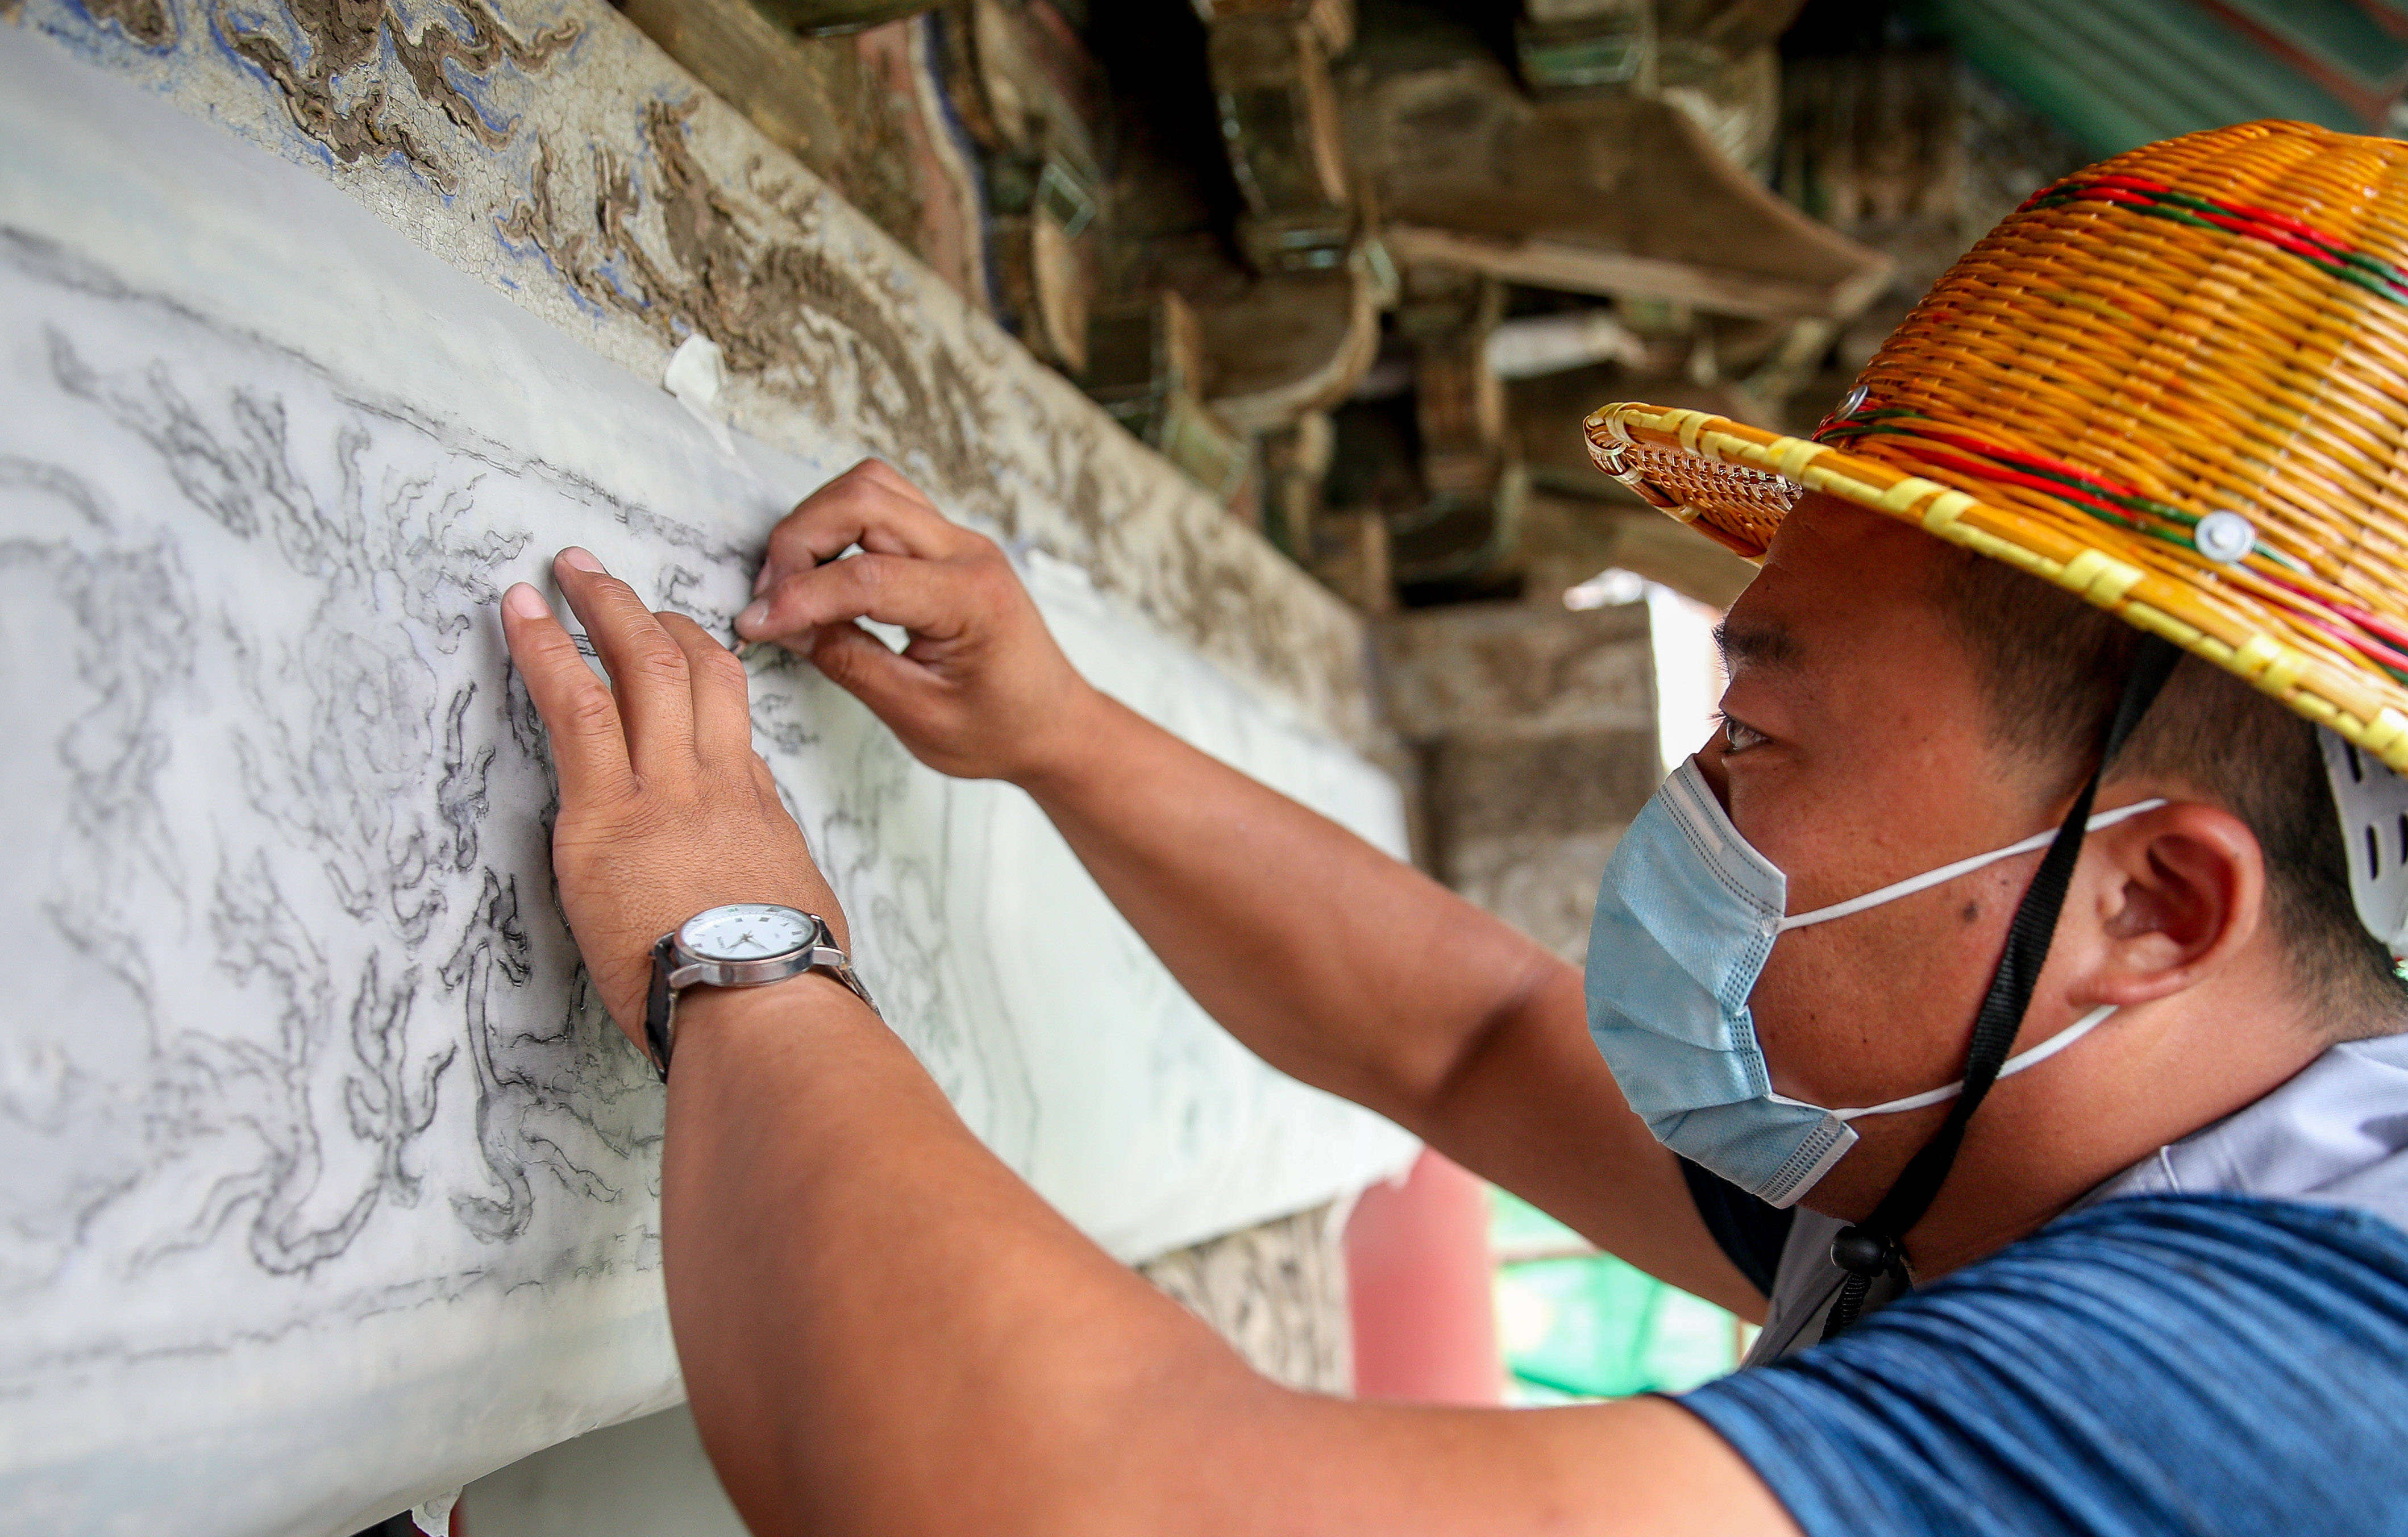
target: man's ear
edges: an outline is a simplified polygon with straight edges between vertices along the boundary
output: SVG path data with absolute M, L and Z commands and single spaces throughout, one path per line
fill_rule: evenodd
M 2089 835 L 2077 881 L 2097 925 L 2086 939 L 2095 951 L 2087 976 L 2077 984 L 2078 1001 L 2128 1006 L 2185 991 L 2228 964 L 2257 934 L 2264 919 L 2265 874 L 2262 852 L 2248 826 L 2226 811 L 2199 802 L 2176 802 Z

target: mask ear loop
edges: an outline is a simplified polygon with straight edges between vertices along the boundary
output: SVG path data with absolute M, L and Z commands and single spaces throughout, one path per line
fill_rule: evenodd
M 1992 1086 L 2011 1052 L 2048 952 L 2104 771 L 2159 693 L 2182 653 L 2159 637 L 2143 635 L 2135 651 L 2119 701 L 2103 737 L 2097 767 L 2062 823 L 2012 921 L 2004 953 L 1978 1013 L 1960 1091 L 1945 1121 L 1912 1159 L 1876 1208 L 1863 1222 L 1842 1229 L 1831 1243 L 1831 1261 L 1847 1273 L 1820 1337 L 1827 1342 L 1850 1329 L 1859 1315 L 1874 1277 L 1886 1273 L 1903 1274 L 1902 1241 L 1928 1211 L 1953 1167 L 1970 1120 Z
M 2005 859 L 2043 849 L 2053 842 L 2061 829 L 2051 829 L 1989 853 L 1971 856 L 1849 899 L 1782 918 L 1775 927 L 1776 935 L 1856 914 L 1946 883 Z M 2168 804 L 2164 797 L 2151 797 L 2089 817 L 2086 830 L 2096 831 Z

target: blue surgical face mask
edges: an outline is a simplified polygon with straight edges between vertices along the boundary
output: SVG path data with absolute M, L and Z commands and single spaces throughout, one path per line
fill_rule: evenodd
M 1957 1084 L 1857 1110 L 1829 1109 L 1774 1094 L 1748 1001 L 1780 933 L 1847 916 L 1914 894 L 2005 858 L 2047 847 L 2056 829 L 1815 911 L 1786 915 L 1786 876 L 1739 835 L 1692 756 L 1666 782 L 1622 838 L 1602 877 L 1585 970 L 1590 1030 L 1628 1103 L 1665 1146 L 1776 1207 L 1788 1207 L 1815 1184 L 1857 1140 L 1849 1121 L 1941 1103 L 1958 1093 Z M 2114 1013 L 2112 1006 L 2093 1011 L 2070 1028 L 2003 1064 L 2001 1077 L 2033 1065 L 2072 1044 Z M 2154 798 L 2092 816 L 2086 826 L 2095 830 L 2165 803 Z

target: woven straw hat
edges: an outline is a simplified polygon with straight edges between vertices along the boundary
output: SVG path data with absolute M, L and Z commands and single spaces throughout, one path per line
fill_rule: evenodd
M 1955 265 L 1881 349 L 1840 409 L 1802 440 L 1698 412 L 1620 403 L 1593 413 L 1585 426 L 1597 463 L 1652 503 L 1755 560 L 1804 488 L 1888 514 L 2046 579 L 2235 673 L 2399 770 L 2408 773 L 2408 143 L 2271 121 L 2186 136 L 2129 151 L 2042 189 Z

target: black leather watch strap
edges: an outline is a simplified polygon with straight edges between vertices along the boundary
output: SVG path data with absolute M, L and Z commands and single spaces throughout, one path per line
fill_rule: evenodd
M 648 1054 L 663 1082 L 667 1078 L 674 1043 L 680 977 L 688 984 L 743 987 L 764 985 L 815 971 L 824 973 L 851 991 L 877 1015 L 877 1006 L 822 918 L 797 910 L 790 910 L 814 926 L 814 937 L 807 946 L 755 961 L 712 961 L 682 951 L 678 929 L 663 936 L 653 944 L 644 1025 L 644 1040 Z
M 664 1084 L 668 1074 L 672 1040 L 671 1020 L 676 997 L 669 984 L 669 976 L 675 965 L 674 947 L 677 934 L 673 931 L 661 937 L 652 948 L 651 974 L 646 1006 L 645 1035 L 652 1063 Z

